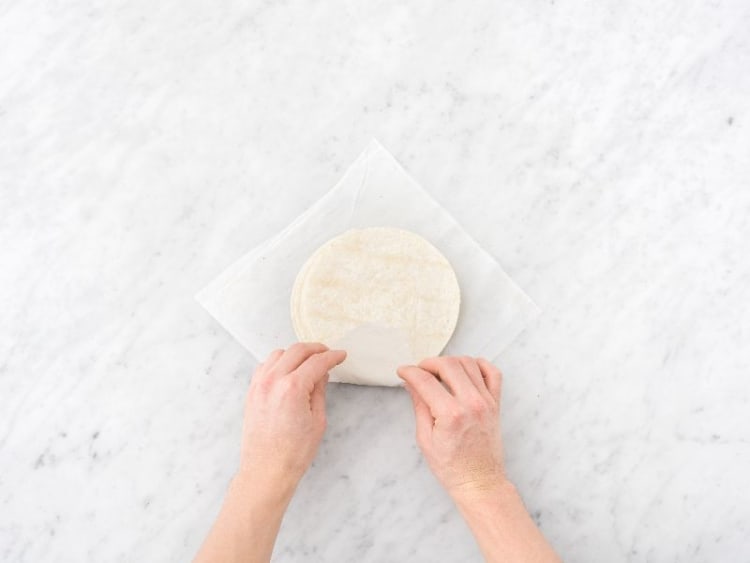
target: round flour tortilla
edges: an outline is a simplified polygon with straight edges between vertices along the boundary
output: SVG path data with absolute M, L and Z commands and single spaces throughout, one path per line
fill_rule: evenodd
M 295 281 L 291 298 L 291 315 L 295 333 L 300 341 L 322 342 L 332 348 L 343 348 L 348 352 L 346 361 L 331 372 L 331 381 L 373 385 L 400 385 L 396 370 L 399 365 L 417 363 L 425 358 L 438 355 L 448 342 L 456 326 L 460 304 L 460 291 L 456 275 L 446 258 L 433 246 L 420 236 L 402 229 L 380 227 L 350 230 L 330 240 L 313 253 L 301 269 Z

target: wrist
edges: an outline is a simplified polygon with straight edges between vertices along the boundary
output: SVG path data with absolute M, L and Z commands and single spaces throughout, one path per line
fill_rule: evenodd
M 495 478 L 476 483 L 472 483 L 449 491 L 450 495 L 459 509 L 463 511 L 490 505 L 502 505 L 516 501 L 519 497 L 516 487 L 503 474 Z
M 243 467 L 236 472 L 232 479 L 230 486 L 230 494 L 250 497 L 256 500 L 262 500 L 267 503 L 286 505 L 291 499 L 296 489 L 299 480 L 290 476 L 256 468 Z
M 515 486 L 508 480 L 504 478 L 493 487 L 484 491 L 474 491 L 453 497 L 458 508 L 479 544 L 486 561 L 518 561 L 561 562 L 535 525 L 526 508 Z

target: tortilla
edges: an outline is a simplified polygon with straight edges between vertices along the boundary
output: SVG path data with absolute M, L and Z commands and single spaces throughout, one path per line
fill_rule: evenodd
M 416 363 L 425 358 L 438 355 L 449 341 L 457 323 L 460 305 L 460 291 L 455 272 L 445 257 L 429 242 L 414 233 L 397 228 L 377 227 L 350 230 L 328 241 L 313 253 L 301 269 L 295 281 L 291 297 L 291 315 L 295 333 L 300 341 L 321 342 L 332 348 L 341 348 L 347 351 L 347 360 L 331 372 L 331 381 L 371 385 L 398 385 L 402 382 L 395 373 L 399 365 Z

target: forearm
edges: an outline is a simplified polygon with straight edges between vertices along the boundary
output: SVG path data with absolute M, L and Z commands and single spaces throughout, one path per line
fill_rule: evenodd
M 560 560 L 540 532 L 526 510 L 520 496 L 513 485 L 507 481 L 503 481 L 494 490 L 465 492 L 453 498 L 474 535 L 486 560 L 490 563 L 505 562 L 532 562 L 536 563 L 559 562 Z
M 256 478 L 252 475 L 238 474 L 231 482 L 219 515 L 201 549 L 195 559 L 195 563 L 237 562 L 250 563 L 269 563 L 283 516 L 294 491 L 294 483 L 270 482 Z

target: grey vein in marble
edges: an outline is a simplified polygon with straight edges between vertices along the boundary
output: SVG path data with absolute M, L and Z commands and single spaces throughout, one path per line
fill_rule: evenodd
M 750 5 L 743 0 L 634 2 L 561 0 L 547 2 L 327 3 L 187 2 L 34 3 L 11 0 L 0 3 L 0 402 L 0 561 L 187 561 L 193 556 L 215 514 L 237 458 L 242 402 L 254 361 L 191 299 L 196 290 L 253 246 L 283 227 L 327 190 L 370 138 L 377 136 L 536 301 L 545 312 L 497 361 L 505 372 L 503 421 L 508 470 L 545 534 L 568 561 L 742 561 L 750 551 L 750 387 L 750 251 Z M 277 562 L 475 561 L 480 558 L 469 532 L 421 460 L 414 444 L 412 413 L 402 391 L 339 386 L 330 390 L 328 434 L 285 519 L 274 556 Z

